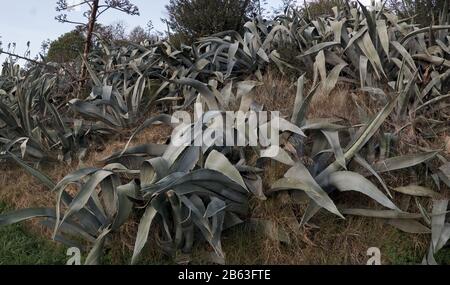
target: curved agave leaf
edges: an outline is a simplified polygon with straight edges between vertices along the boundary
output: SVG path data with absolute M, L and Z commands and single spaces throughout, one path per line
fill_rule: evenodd
M 323 42 L 325 43 L 320 43 L 314 46 L 299 56 L 300 58 L 303 57 L 317 53 L 327 48 L 340 45 L 340 42 Z
M 260 158 L 268 158 L 277 161 L 286 165 L 288 165 L 293 166 L 295 163 L 286 151 L 278 146 L 272 146 L 268 148 L 260 151 Z
M 368 217 L 384 219 L 418 219 L 422 218 L 422 214 L 416 214 L 396 211 L 394 210 L 380 210 L 358 209 L 341 209 L 341 212 L 345 215 L 357 216 Z
M 399 187 L 392 189 L 395 191 L 404 194 L 412 196 L 423 197 L 427 197 L 431 198 L 436 199 L 440 197 L 440 194 L 428 188 L 416 185 L 411 185 L 407 186 Z
M 149 231 L 153 221 L 157 214 L 158 213 L 156 209 L 150 204 L 146 209 L 144 215 L 143 215 L 139 224 L 133 255 L 132 259 L 131 264 L 136 264 L 140 255 L 141 252 L 147 242 L 148 238 Z
M 385 20 L 377 20 L 376 23 L 377 28 L 378 36 L 380 40 L 381 45 L 385 53 L 389 60 L 389 43 L 390 43 L 389 39 L 388 32 Z
M 238 170 L 234 167 L 224 155 L 215 150 L 213 150 L 209 155 L 205 163 L 205 168 L 207 169 L 214 170 L 218 172 L 222 173 L 233 181 L 241 185 L 244 189 L 248 189 L 241 175 Z
M 64 221 L 72 215 L 83 209 L 90 199 L 94 192 L 96 187 L 104 180 L 109 177 L 113 175 L 113 172 L 103 170 L 99 170 L 91 175 L 88 181 L 83 186 L 80 191 L 68 207 L 67 211 L 65 213 L 61 222 L 57 225 L 55 229 L 55 233 L 57 232 L 60 225 L 64 223 Z
M 111 230 L 109 229 L 105 229 L 99 236 L 94 244 L 93 248 L 92 249 L 87 256 L 85 261 L 85 265 L 98 265 L 100 264 L 100 260 L 103 253 L 103 249 L 105 242 L 106 239 Z
M 331 174 L 326 181 L 321 185 L 332 185 L 339 189 L 339 190 L 343 192 L 348 191 L 356 191 L 361 193 L 371 198 L 386 207 L 393 210 L 400 211 L 400 209 L 388 198 L 371 182 L 358 173 L 347 171 L 343 171 L 341 172 L 336 172 Z
M 359 155 L 356 155 L 355 157 L 355 161 L 367 170 L 374 176 L 375 176 L 380 183 L 383 187 L 386 192 L 389 196 L 389 197 L 393 198 L 386 184 L 379 174 L 378 174 L 366 160 Z
M 0 215 L 0 226 L 5 226 L 14 224 L 31 219 L 36 218 L 55 218 L 56 214 L 54 209 L 42 208 L 35 208 L 33 209 L 28 209 L 20 210 L 13 212 L 5 214 Z
M 339 134 L 337 131 L 333 132 L 327 131 L 322 131 L 322 132 L 326 138 L 330 146 L 331 146 L 336 157 L 336 160 L 341 164 L 342 168 L 346 169 L 347 168 L 347 164 L 344 155 L 343 150 L 342 150 L 339 138 Z
M 432 234 L 432 247 L 435 253 L 440 249 L 439 247 L 443 232 L 445 228 L 445 224 L 446 216 L 447 211 L 449 200 L 433 200 L 432 221 L 432 228 L 431 226 Z
M 396 41 L 392 41 L 391 43 L 395 48 L 402 56 L 408 64 L 411 69 L 415 72 L 417 69 L 413 59 L 406 49 L 398 42 Z
M 318 205 L 336 215 L 343 218 L 342 214 L 338 210 L 333 202 L 325 191 L 321 187 L 311 175 L 304 165 L 299 162 L 286 173 L 284 178 L 274 183 L 270 192 L 274 192 L 286 190 L 299 190 L 303 191 Z
M 399 229 L 404 232 L 408 233 L 417 234 L 430 234 L 431 230 L 430 229 L 419 222 L 414 220 L 409 220 L 393 219 L 386 222 L 389 224 Z
M 157 157 L 146 161 L 142 165 L 140 173 L 141 179 L 141 186 L 144 187 L 149 186 L 165 177 L 169 172 L 169 166 L 167 162 L 164 158 Z
M 322 84 L 322 92 L 325 96 L 329 96 L 329 95 L 333 90 L 338 82 L 339 76 L 342 71 L 347 65 L 348 64 L 339 64 L 332 69 L 329 74 L 325 81 Z
M 376 171 L 380 173 L 393 171 L 412 167 L 428 161 L 436 157 L 439 152 L 427 152 L 425 153 L 413 154 L 397 157 L 387 159 L 383 161 L 377 162 L 373 167 Z
M 51 190 L 55 187 L 55 183 L 53 182 L 51 178 L 50 178 L 42 172 L 30 166 L 21 159 L 9 152 L 8 151 L 8 156 L 11 158 L 19 165 L 34 177 L 44 184 L 47 188 Z

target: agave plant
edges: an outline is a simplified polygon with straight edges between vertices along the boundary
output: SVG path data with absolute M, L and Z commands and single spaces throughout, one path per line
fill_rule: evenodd
M 388 150 L 390 143 L 384 143 L 383 135 L 380 140 L 377 135 L 384 122 L 390 118 L 398 118 L 393 111 L 398 107 L 398 101 L 406 95 L 414 85 L 414 81 L 410 81 L 403 91 L 395 96 L 376 116 L 357 132 L 351 131 L 352 127 L 347 127 L 339 124 L 339 120 L 314 118 L 309 121 L 306 117 L 307 110 L 311 100 L 318 88 L 313 88 L 308 95 L 304 96 L 304 77 L 300 77 L 298 84 L 298 91 L 292 122 L 296 123 L 312 140 L 308 141 L 291 138 L 292 147 L 288 148 L 299 159 L 283 178 L 275 182 L 267 194 L 271 195 L 281 192 L 288 192 L 294 202 L 309 204 L 301 221 L 301 225 L 307 224 L 314 215 L 322 208 L 342 218 L 346 215 L 353 215 L 384 219 L 390 224 L 404 231 L 411 233 L 433 233 L 433 243 L 430 249 L 430 254 L 424 259 L 424 263 L 435 263 L 433 256 L 436 252 L 443 248 L 449 239 L 446 221 L 447 207 L 445 196 L 429 188 L 416 184 L 394 188 L 393 191 L 415 197 L 427 197 L 435 199 L 432 213 L 427 213 L 426 209 L 416 200 L 421 213 L 408 213 L 398 208 L 389 197 L 393 198 L 391 191 L 382 178 L 383 173 L 391 172 L 426 164 L 433 173 L 433 180 L 439 188 L 441 183 L 448 185 L 448 161 L 439 154 L 439 150 L 398 156 L 393 156 L 392 152 Z M 342 206 L 337 206 L 330 197 L 331 192 L 346 192 L 353 191 L 359 192 L 369 197 L 385 208 L 385 210 L 369 209 L 348 209 Z M 430 161 L 438 157 L 444 164 L 440 169 L 434 169 L 431 165 Z M 384 189 L 384 193 L 371 181 L 375 181 Z M 374 152 L 377 148 L 379 152 L 379 158 Z M 344 142 L 348 147 L 342 148 Z M 323 93 L 324 83 L 321 88 Z
M 58 110 L 53 102 L 58 76 L 50 72 L 42 73 L 46 70 L 40 67 L 36 67 L 27 72 L 27 76 L 19 75 L 14 79 L 15 85 L 9 92 L 4 92 L 0 98 L 0 143 L 3 152 L 8 152 L 36 162 L 50 160 L 70 160 L 73 155 L 80 155 L 85 151 L 87 144 L 85 135 L 88 131 L 81 121 L 73 119 L 64 121 L 61 115 L 62 110 Z M 55 150 L 61 151 L 55 155 Z

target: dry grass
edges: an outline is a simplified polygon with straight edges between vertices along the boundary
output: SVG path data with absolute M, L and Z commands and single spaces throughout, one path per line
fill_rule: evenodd
M 361 108 L 365 116 L 372 116 L 376 111 L 382 107 L 374 100 L 369 95 L 361 93 L 355 93 L 350 90 L 350 87 L 344 84 L 338 84 L 334 91 L 328 96 L 320 93 L 313 97 L 310 106 L 307 116 L 310 118 L 337 118 L 342 119 L 352 124 L 360 124 L 360 118 L 357 105 Z M 255 89 L 254 94 L 254 99 L 259 103 L 264 105 L 266 110 L 271 111 L 279 111 L 281 116 L 290 118 L 296 98 L 297 86 L 288 79 L 277 72 L 267 72 L 263 78 L 263 84 Z M 306 91 L 309 91 L 307 86 Z
M 293 106 L 295 102 L 296 94 L 296 88 L 295 84 L 293 84 L 286 78 L 277 73 L 268 72 L 268 73 L 264 75 L 263 81 L 263 85 L 257 87 L 254 92 L 254 98 L 258 103 L 263 104 L 266 110 L 271 111 L 280 111 L 280 116 L 287 117 L 291 116 Z

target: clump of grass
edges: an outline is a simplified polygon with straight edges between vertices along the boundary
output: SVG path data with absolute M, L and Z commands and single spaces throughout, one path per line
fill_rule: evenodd
M 436 254 L 435 258 L 438 263 L 438 264 L 445 265 L 450 265 L 450 248 L 444 248 Z
M 408 234 L 393 229 L 393 230 L 388 232 L 384 238 L 386 239 L 386 244 L 381 247 L 381 252 L 385 259 L 389 264 L 396 265 L 420 264 L 427 250 L 427 244 L 426 239 L 420 239 L 419 236 Z
M 43 238 L 38 237 L 30 232 L 22 225 L 12 225 L 14 226 L 0 227 L 0 265 L 64 265 L 67 260 L 66 251 L 63 246 L 59 246 Z M 8 210 L 5 204 L 0 202 L 0 213 Z

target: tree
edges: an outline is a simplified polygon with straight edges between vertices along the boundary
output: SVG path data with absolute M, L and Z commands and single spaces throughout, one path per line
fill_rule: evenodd
M 387 4 L 388 7 L 393 10 L 402 17 L 410 17 L 414 16 L 414 21 L 424 27 L 429 26 L 432 24 L 438 24 L 439 17 L 442 13 L 446 14 L 450 13 L 450 9 L 449 0 L 389 0 Z
M 307 12 L 309 17 L 314 18 L 321 16 L 328 15 L 333 15 L 333 7 L 338 7 L 342 5 L 343 4 L 342 0 L 314 0 L 312 1 L 304 1 L 304 5 L 303 5 Z
M 141 26 L 137 26 L 131 30 L 130 34 L 128 36 L 128 40 L 135 43 L 140 43 L 145 41 L 146 40 L 152 40 L 156 38 L 157 38 L 157 34 L 154 34 L 154 27 L 152 21 L 149 21 L 145 29 Z
M 74 30 L 65 34 L 61 36 L 56 40 L 50 43 L 46 57 L 47 61 L 61 63 L 65 63 L 73 61 L 80 56 L 83 50 L 83 43 L 85 39 L 82 33 L 78 30 Z
M 94 31 L 96 32 L 104 39 L 111 42 L 123 41 L 127 38 L 126 31 L 127 27 L 123 21 L 118 21 L 116 22 L 106 26 L 100 24 L 96 24 Z
M 140 26 L 138 26 L 131 30 L 131 31 L 129 35 L 129 41 L 136 43 L 139 43 L 144 41 L 149 38 L 149 35 L 145 29 Z
M 171 0 L 166 7 L 169 17 L 167 21 L 170 29 L 190 42 L 200 37 L 228 30 L 241 31 L 245 23 L 255 10 L 255 3 L 260 1 L 250 0 Z
M 86 32 L 85 44 L 83 54 L 84 59 L 87 61 L 89 52 L 90 52 L 92 44 L 92 39 L 95 26 L 100 16 L 109 10 L 116 10 L 131 15 L 139 15 L 139 10 L 137 6 L 133 4 L 128 0 L 87 0 L 71 1 L 75 4 L 69 4 L 67 0 L 58 0 L 57 2 L 56 11 L 63 13 L 56 17 L 57 20 L 63 23 L 69 23 L 82 26 Z M 69 12 L 76 8 L 87 8 L 83 15 L 87 18 L 87 23 L 82 23 L 68 19 L 68 15 L 63 12 Z M 81 82 L 86 74 L 86 66 L 83 64 L 81 75 Z

